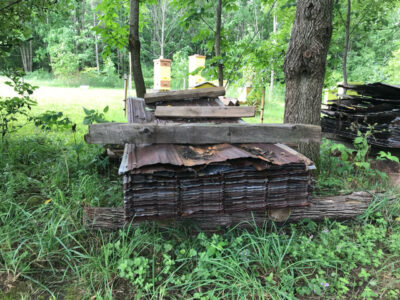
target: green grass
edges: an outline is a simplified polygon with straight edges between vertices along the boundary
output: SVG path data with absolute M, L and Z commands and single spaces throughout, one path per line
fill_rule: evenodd
M 44 133 L 30 124 L 8 138 L 8 144 L 0 144 L 0 299 L 46 299 L 50 296 L 59 299 L 121 299 L 164 299 L 240 299 L 244 298 L 289 299 L 397 299 L 400 292 L 400 222 L 396 219 L 400 214 L 399 203 L 387 203 L 387 195 L 380 196 L 364 215 L 354 220 L 341 223 L 327 220 L 320 223 L 307 221 L 279 226 L 269 223 L 262 227 L 224 229 L 213 233 L 198 232 L 192 224 L 161 228 L 156 224 L 145 224 L 136 229 L 128 227 L 116 232 L 86 230 L 82 220 L 82 206 L 122 206 L 122 190 L 121 179 L 117 174 L 117 166 L 106 159 L 100 146 L 84 144 L 79 163 L 74 148 L 74 135 L 69 129 Z M 81 142 L 87 127 L 81 124 L 83 116 L 82 106 L 99 109 L 109 105 L 108 119 L 123 121 L 121 90 L 91 89 L 41 88 L 35 96 L 39 103 L 34 113 L 50 110 L 61 110 L 78 124 L 77 141 Z M 10 91 L 0 89 L 2 96 Z

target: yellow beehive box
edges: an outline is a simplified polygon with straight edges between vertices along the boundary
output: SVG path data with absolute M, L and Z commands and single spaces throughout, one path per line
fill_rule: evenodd
M 195 54 L 196 55 L 189 56 L 189 73 L 191 73 L 195 71 L 196 70 L 202 69 L 206 66 L 205 65 L 206 56 Z M 201 71 L 200 70 L 199 74 L 193 75 L 189 75 L 189 88 L 192 88 L 197 84 L 206 80 L 200 75 Z
M 192 87 L 195 89 L 202 88 L 208 88 L 215 87 L 218 86 L 213 83 L 214 82 L 205 81 L 203 82 L 198 83 Z
M 154 60 L 154 90 L 170 90 L 171 86 L 171 60 L 169 59 L 160 58 Z

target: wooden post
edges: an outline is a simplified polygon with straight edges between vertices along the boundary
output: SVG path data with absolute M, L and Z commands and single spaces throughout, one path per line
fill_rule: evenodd
M 125 91 L 124 96 L 124 114 L 126 117 L 127 113 L 127 93 L 128 87 L 127 74 L 124 74 L 124 87 Z
M 262 90 L 261 108 L 260 113 L 260 123 L 263 123 L 264 116 L 264 112 L 265 98 L 265 87 L 263 87 Z

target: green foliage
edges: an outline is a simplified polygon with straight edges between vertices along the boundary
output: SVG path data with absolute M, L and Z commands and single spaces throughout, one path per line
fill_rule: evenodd
M 32 29 L 29 25 L 29 21 L 35 18 L 38 20 L 44 16 L 42 13 L 53 6 L 54 2 L 50 0 L 45 0 L 41 1 L 31 0 L 19 1 L 5 0 L 1 2 L 0 11 L 0 46 L 0 59 L 3 60 L 13 49 L 17 47 L 25 40 L 30 37 L 32 33 Z
M 74 33 L 74 29 L 66 27 L 67 28 L 60 28 L 51 30 L 46 40 L 48 41 L 49 45 L 48 47 L 49 53 L 52 58 L 51 65 L 54 75 L 59 76 L 63 79 L 66 79 L 71 77 L 77 73 L 80 63 L 80 57 L 74 53 L 75 41 Z
M 400 67 L 400 49 L 396 49 L 398 50 L 393 51 L 392 56 L 389 60 L 385 70 L 386 70 L 387 73 L 391 83 L 400 83 L 400 75 L 399 71 Z
M 187 87 L 187 83 L 189 73 L 188 68 L 188 55 L 190 50 L 189 47 L 185 47 L 185 48 L 178 51 L 174 54 L 172 59 L 171 74 L 171 84 L 173 89 L 186 89 Z M 184 87 L 184 83 L 185 81 L 185 85 Z
M 400 163 L 400 162 L 398 157 L 393 155 L 389 152 L 380 151 L 378 154 L 377 159 L 380 160 L 388 160 L 393 162 Z
M 102 37 L 104 44 L 103 56 L 106 57 L 110 55 L 113 48 L 117 48 L 122 49 L 127 48 L 128 44 L 129 26 L 124 20 L 127 20 L 129 15 L 129 2 L 122 0 L 104 0 L 97 6 L 97 10 L 102 12 L 99 16 L 99 25 L 92 28 L 96 33 Z
M 61 128 L 65 129 L 71 127 L 72 123 L 70 119 L 63 114 L 62 112 L 51 111 L 47 111 L 37 116 L 31 117 L 36 127 L 39 127 L 44 130 L 50 130 L 54 128 L 60 129 Z
M 105 119 L 105 113 L 107 113 L 109 109 L 109 108 L 107 105 L 102 111 L 102 112 L 97 111 L 99 110 L 83 108 L 85 115 L 83 122 L 84 125 L 87 125 L 95 123 L 102 123 L 107 122 Z
M 15 131 L 23 126 L 18 118 L 23 117 L 28 117 L 32 106 L 36 105 L 36 101 L 32 100 L 30 96 L 36 88 L 22 80 L 23 72 L 15 72 L 13 73 L 7 73 L 8 77 L 12 80 L 4 83 L 14 88 L 13 89 L 19 95 L 12 97 L 0 97 L 0 124 L 2 140 L 3 142 L 6 136 L 7 135 Z
M 346 191 L 350 191 L 357 187 L 358 188 L 370 189 L 376 186 L 385 186 L 388 180 L 388 176 L 384 173 L 377 170 L 372 169 L 368 155 L 370 148 L 368 142 L 368 138 L 372 138 L 373 129 L 372 127 L 364 133 L 358 130 L 358 134 L 353 143 L 354 149 L 349 148 L 342 144 L 335 144 L 328 140 L 324 140 L 321 146 L 321 160 L 320 173 L 318 178 L 317 191 L 323 194 L 327 192 L 331 193 L 339 190 Z M 398 158 L 388 153 L 381 151 L 377 159 L 391 159 L 395 162 Z
M 363 82 L 386 81 L 389 79 L 393 82 L 393 73 L 389 72 L 386 67 L 394 51 L 398 49 L 399 32 L 395 24 L 399 23 L 399 2 L 395 0 L 384 1 L 374 0 L 367 1 L 351 0 L 351 6 L 352 6 L 350 32 L 350 41 L 347 66 L 348 80 L 355 82 Z M 345 35 L 345 22 L 347 14 L 347 8 L 346 1 L 335 1 L 333 24 L 333 33 L 327 61 L 327 70 L 325 82 L 326 87 L 336 86 L 337 82 L 343 81 L 342 72 L 342 63 Z

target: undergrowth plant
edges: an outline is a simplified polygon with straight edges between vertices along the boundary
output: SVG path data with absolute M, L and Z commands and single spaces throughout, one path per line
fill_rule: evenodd
M 17 130 L 23 126 L 23 123 L 21 121 L 21 117 L 27 118 L 32 107 L 38 103 L 29 97 L 33 94 L 33 92 L 37 87 L 31 85 L 23 81 L 23 77 L 24 73 L 21 71 L 16 71 L 12 72 L 7 72 L 5 75 L 12 81 L 6 81 L 5 84 L 10 85 L 19 96 L 7 97 L 0 97 L 0 127 L 2 142 L 4 142 L 7 135 Z
M 384 189 L 388 182 L 388 178 L 387 174 L 371 167 L 371 159 L 369 158 L 370 146 L 367 139 L 372 138 L 373 127 L 369 127 L 366 132 L 357 131 L 357 136 L 353 142 L 353 148 L 349 148 L 343 144 L 335 143 L 329 140 L 323 140 L 321 146 L 321 160 L 320 173 L 318 178 L 317 193 L 323 194 L 328 193 L 335 193 L 341 190 L 347 192 L 356 189 Z M 383 151 L 380 151 L 377 158 L 379 160 L 390 160 L 397 163 L 399 158 Z

